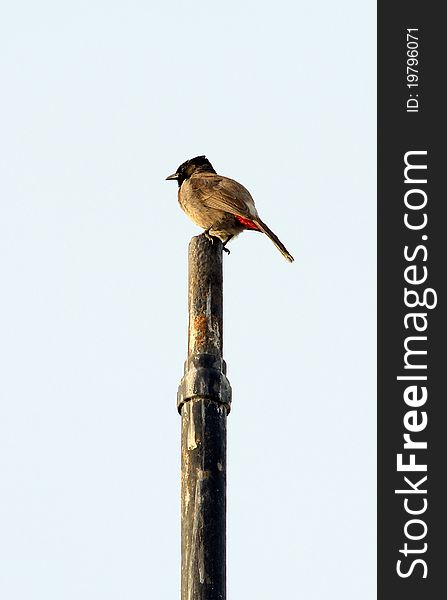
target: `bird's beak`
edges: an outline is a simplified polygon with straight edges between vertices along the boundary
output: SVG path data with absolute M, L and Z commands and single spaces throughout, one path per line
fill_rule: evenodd
M 172 174 L 167 177 L 166 176 L 166 180 L 178 180 L 179 176 L 179 174 L 177 173 L 173 173 L 175 174 Z

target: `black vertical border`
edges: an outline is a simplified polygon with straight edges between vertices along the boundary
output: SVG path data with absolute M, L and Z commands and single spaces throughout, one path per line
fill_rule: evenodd
M 442 90 L 446 71 L 445 62 L 446 26 L 441 16 L 442 3 L 395 0 L 391 2 L 379 0 L 378 5 L 378 439 L 378 599 L 383 600 L 438 599 L 446 594 L 447 562 L 446 514 L 447 510 L 447 423 L 446 412 L 446 322 L 445 287 L 447 254 L 444 242 L 447 238 L 444 214 L 447 200 L 442 184 L 447 168 L 447 154 L 442 144 L 446 127 L 446 103 Z M 403 391 L 408 384 L 395 380 L 398 375 L 409 374 L 403 369 L 404 340 L 407 335 L 404 325 L 405 308 L 403 295 L 405 267 L 409 265 L 403 254 L 404 246 L 415 247 L 421 241 L 421 232 L 410 232 L 404 225 L 404 195 L 409 186 L 404 184 L 404 153 L 413 150 L 427 150 L 427 184 L 424 188 L 428 194 L 426 240 L 428 255 L 426 265 L 429 271 L 426 286 L 436 289 L 438 300 L 437 308 L 427 311 L 427 375 L 428 401 L 420 410 L 427 410 L 428 425 L 416 438 L 428 442 L 428 450 L 416 452 L 417 456 L 425 456 L 428 468 L 426 485 L 428 506 L 422 517 L 428 526 L 427 536 L 419 542 L 407 540 L 404 533 L 405 523 L 412 517 L 406 513 L 403 504 L 405 496 L 395 494 L 395 489 L 402 489 L 403 474 L 396 471 L 396 455 L 403 452 L 404 415 L 410 408 L 403 402 Z M 406 77 L 406 28 L 419 28 L 419 113 L 406 113 L 406 102 L 409 96 Z M 396 561 L 403 558 L 406 570 L 413 560 L 398 553 L 406 541 L 412 548 L 427 542 L 427 552 L 411 555 L 427 562 L 427 579 L 422 578 L 423 569 L 419 564 L 408 578 L 399 577 L 396 570 Z M 426 474 L 414 473 L 413 480 Z

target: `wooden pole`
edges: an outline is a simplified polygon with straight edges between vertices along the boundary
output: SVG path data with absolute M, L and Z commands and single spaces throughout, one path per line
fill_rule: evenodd
M 179 388 L 177 405 L 182 418 L 181 449 L 181 600 L 225 600 L 226 596 L 226 421 L 231 401 L 231 388 L 226 376 L 226 365 L 222 358 L 223 324 L 222 243 L 216 238 L 210 239 L 203 234 L 192 239 L 189 246 L 189 294 L 188 358 L 185 363 L 185 373 Z

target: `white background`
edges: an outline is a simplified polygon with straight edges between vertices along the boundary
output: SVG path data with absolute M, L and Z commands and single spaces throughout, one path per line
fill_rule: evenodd
M 235 1 L 17 1 L 0 3 L 0 283 L 0 596 L 5 600 L 173 599 L 179 597 L 179 466 L 180 420 L 174 403 L 186 353 L 186 273 L 188 240 L 199 231 L 177 207 L 177 184 L 163 180 L 188 158 L 205 153 L 219 173 L 236 178 L 252 192 L 261 216 L 297 258 L 288 265 L 267 238 L 249 231 L 230 244 L 231 255 L 225 258 L 225 357 L 233 390 L 233 408 L 228 421 L 228 598 L 372 600 L 375 596 L 375 8 L 374 2 Z

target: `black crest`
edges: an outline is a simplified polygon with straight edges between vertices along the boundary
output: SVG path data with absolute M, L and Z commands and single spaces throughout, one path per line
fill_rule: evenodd
M 176 173 L 168 177 L 168 179 L 174 179 L 178 181 L 179 186 L 187 179 L 192 175 L 199 172 L 216 173 L 212 165 L 206 157 L 205 155 L 201 155 L 188 160 L 180 165 L 177 170 Z

